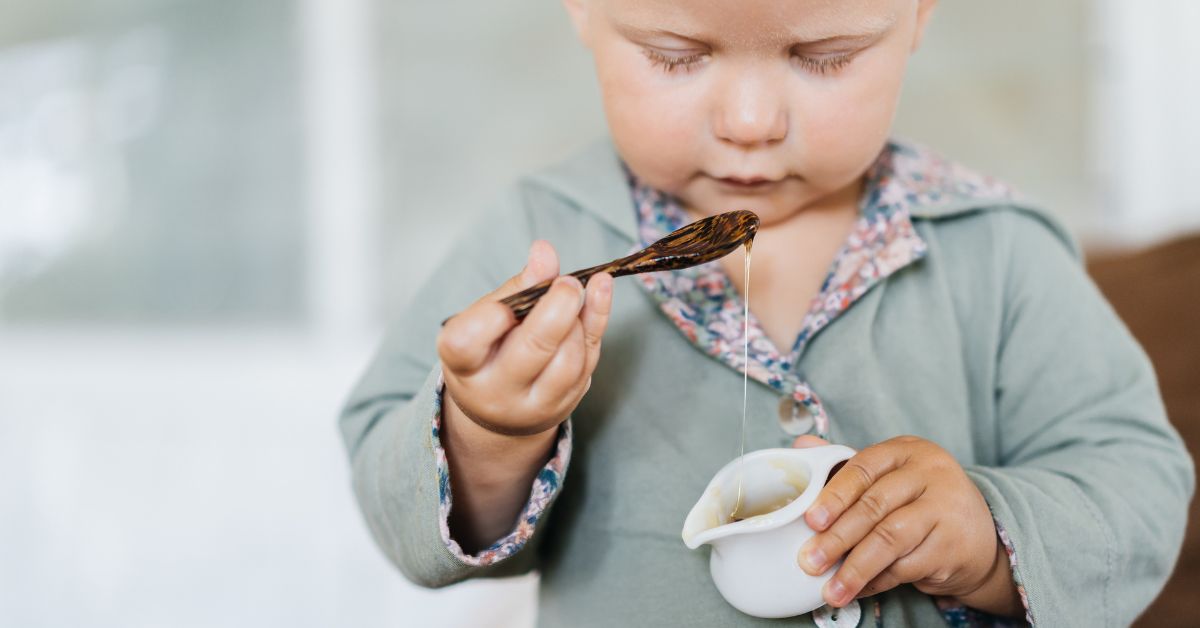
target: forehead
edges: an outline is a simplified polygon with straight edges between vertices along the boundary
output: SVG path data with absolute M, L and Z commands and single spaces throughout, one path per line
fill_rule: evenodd
M 895 22 L 903 9 L 916 0 L 594 0 L 602 5 L 604 11 L 615 26 L 641 31 L 664 31 L 707 42 L 778 44 L 793 41 L 808 41 L 843 36 L 866 35 L 886 29 Z

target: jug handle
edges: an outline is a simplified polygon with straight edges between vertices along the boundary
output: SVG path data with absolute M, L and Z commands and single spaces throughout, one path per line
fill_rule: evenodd
M 828 445 L 808 449 L 812 458 L 813 481 L 820 477 L 820 487 L 824 487 L 828 480 L 829 475 L 834 466 L 851 458 L 856 455 L 857 451 L 844 445 Z

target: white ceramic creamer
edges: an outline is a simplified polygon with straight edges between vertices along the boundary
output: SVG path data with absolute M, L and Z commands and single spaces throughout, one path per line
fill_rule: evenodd
M 819 577 L 808 576 L 797 563 L 799 549 L 815 533 L 805 522 L 803 516 L 825 484 L 833 467 L 857 453 L 841 444 L 800 449 L 766 449 L 747 453 L 741 461 L 735 459 L 717 473 L 686 518 L 682 534 L 684 543 L 692 550 L 706 544 L 711 544 L 710 571 L 717 589 L 732 606 L 749 615 L 765 618 L 783 618 L 807 613 L 824 605 L 822 588 L 841 564 L 834 565 Z M 729 520 L 738 498 L 740 473 L 743 504 L 738 512 L 747 517 L 739 521 Z

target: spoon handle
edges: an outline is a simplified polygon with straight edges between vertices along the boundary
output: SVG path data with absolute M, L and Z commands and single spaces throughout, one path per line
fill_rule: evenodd
M 726 255 L 739 246 L 749 247 L 758 229 L 759 219 L 752 211 L 738 210 L 708 217 L 683 226 L 642 250 L 611 262 L 569 273 L 585 286 L 591 277 L 600 272 L 606 272 L 615 277 L 651 272 L 688 268 L 715 260 Z M 522 321 L 542 296 L 548 292 L 553 280 L 546 281 L 500 300 L 513 311 L 518 321 Z
M 550 279 L 503 299 L 500 301 L 511 308 L 518 321 L 523 320 L 536 304 L 548 291 L 554 280 Z M 585 287 L 592 276 L 602 272 L 608 272 L 615 277 L 629 274 L 623 263 L 629 258 L 624 258 L 608 263 L 572 272 L 570 275 L 578 279 Z

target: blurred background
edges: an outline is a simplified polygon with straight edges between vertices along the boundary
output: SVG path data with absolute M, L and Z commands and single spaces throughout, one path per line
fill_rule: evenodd
M 0 496 L 0 624 L 16 626 L 475 626 L 484 608 L 496 626 L 532 626 L 535 577 L 424 592 L 405 582 L 374 547 L 354 503 L 334 419 L 341 403 L 384 329 L 444 252 L 440 237 L 468 221 L 513 177 L 561 158 L 605 131 L 589 57 L 576 42 L 560 4 L 549 0 L 390 2 L 366 0 L 0 0 Z M 1008 180 L 1055 211 L 1095 256 L 1109 257 L 1187 239 L 1200 228 L 1200 4 L 1190 0 L 1132 4 L 1113 0 L 1014 1 L 1005 3 L 943 2 L 911 69 L 896 132 Z M 1198 308 L 1173 315 L 1196 328 Z

